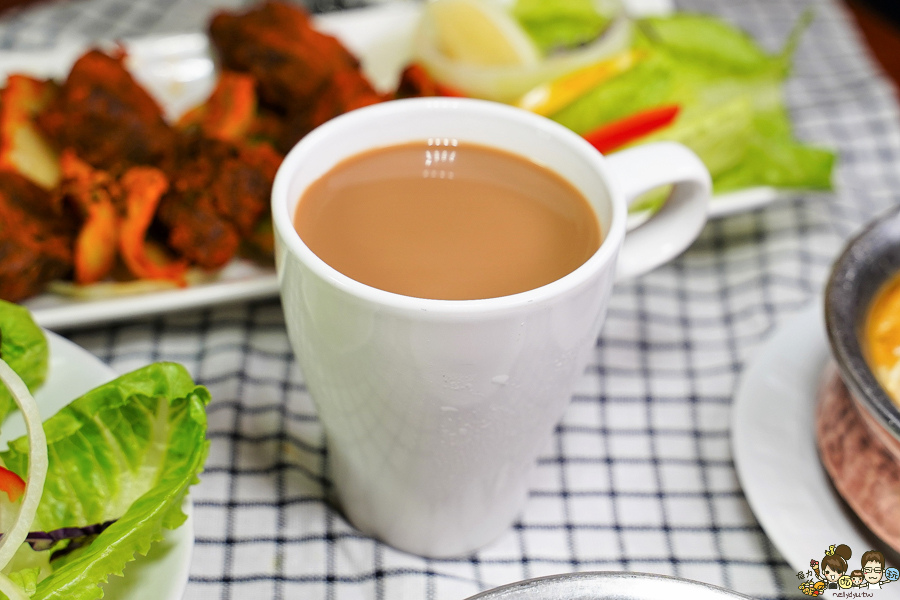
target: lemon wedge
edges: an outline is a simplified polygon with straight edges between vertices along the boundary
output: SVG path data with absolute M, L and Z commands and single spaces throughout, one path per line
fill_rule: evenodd
M 439 50 L 448 58 L 469 64 L 491 66 L 533 65 L 540 61 L 540 54 L 536 46 L 513 17 L 500 6 L 484 0 L 435 0 L 427 5 L 426 17 L 431 21 Z

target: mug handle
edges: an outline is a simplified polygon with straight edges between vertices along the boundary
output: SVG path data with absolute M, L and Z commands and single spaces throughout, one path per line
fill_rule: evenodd
M 629 279 L 645 273 L 671 260 L 683 252 L 699 235 L 707 220 L 707 212 L 712 186 L 709 172 L 700 159 L 684 145 L 674 142 L 656 142 L 621 151 L 606 157 L 613 186 L 626 200 L 628 207 L 643 194 L 661 186 L 673 184 L 674 188 L 664 205 L 652 218 L 627 234 L 618 258 L 616 280 Z

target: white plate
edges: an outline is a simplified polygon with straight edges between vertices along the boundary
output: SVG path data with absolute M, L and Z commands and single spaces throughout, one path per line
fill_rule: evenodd
M 821 300 L 781 327 L 760 350 L 741 378 L 732 408 L 732 446 L 736 469 L 749 504 L 766 533 L 794 570 L 807 572 L 811 558 L 820 561 L 831 544 L 847 544 L 853 552 L 851 563 L 869 549 L 883 551 L 889 564 L 900 565 L 900 558 L 866 528 L 838 495 L 819 460 L 814 434 L 814 410 L 820 378 L 831 356 L 825 333 Z
M 111 576 L 109 583 L 102 586 L 107 600 L 181 600 L 187 584 L 194 542 L 191 501 L 186 499 L 183 508 L 189 518 L 177 530 L 165 530 L 165 539 L 152 545 L 146 556 L 139 556 L 125 567 L 124 577 Z M 47 380 L 34 396 L 44 419 L 54 414 L 72 400 L 97 386 L 114 379 L 117 375 L 110 367 L 82 348 L 51 332 L 47 332 L 50 349 L 50 362 Z M 3 425 L 0 448 L 6 449 L 8 441 L 25 434 L 24 422 L 17 411 Z
M 721 218 L 754 210 L 796 194 L 797 190 L 780 190 L 776 188 L 765 186 L 757 186 L 714 196 L 709 205 L 708 218 L 713 219 Z
M 180 289 L 98 300 L 78 300 L 46 292 L 23 303 L 31 310 L 35 320 L 45 328 L 64 329 L 231 302 L 278 296 L 278 284 L 274 269 L 260 266 L 246 260 L 235 260 L 225 268 L 213 282 Z M 128 65 L 135 77 L 160 103 L 169 119 L 175 119 L 187 109 L 204 101 L 213 88 L 216 71 L 206 34 L 193 33 L 143 38 L 123 41 L 129 56 Z M 419 14 L 419 4 L 400 2 L 315 17 L 317 27 L 337 37 L 360 58 L 365 73 L 379 90 L 393 89 L 410 52 L 413 30 Z M 0 52 L 0 82 L 9 74 L 22 72 L 41 77 L 64 78 L 74 62 L 87 47 L 84 43 L 63 44 L 50 52 Z
M 101 300 L 78 300 L 47 293 L 28 300 L 24 304 L 30 308 L 36 321 L 46 328 L 63 329 L 230 302 L 278 296 L 278 285 L 274 270 L 245 261 L 235 261 L 222 271 L 215 281 L 189 288 Z M 206 34 L 193 33 L 124 40 L 129 56 L 129 67 L 135 76 L 160 103 L 169 119 L 175 119 L 189 108 L 202 102 L 212 90 L 216 72 Z M 411 2 L 389 2 L 361 9 L 316 16 L 315 23 L 319 29 L 337 37 L 358 57 L 367 76 L 380 91 L 387 91 L 395 87 L 399 74 L 411 56 L 412 38 L 422 4 Z M 81 43 L 68 43 L 48 52 L 0 52 L 0 82 L 10 73 L 22 72 L 41 77 L 64 78 L 77 58 L 87 47 Z M 715 197 L 710 206 L 710 218 L 717 218 L 761 207 L 782 197 L 775 189 L 759 187 Z M 627 0 L 625 4 L 633 16 L 671 12 L 670 0 Z

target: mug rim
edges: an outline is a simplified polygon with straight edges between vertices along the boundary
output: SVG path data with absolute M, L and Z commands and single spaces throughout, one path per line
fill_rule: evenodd
M 464 98 L 428 97 L 396 100 L 363 107 L 341 115 L 316 128 L 299 141 L 284 158 L 276 174 L 271 195 L 271 208 L 273 223 L 277 236 L 290 252 L 317 276 L 345 292 L 362 300 L 397 309 L 442 313 L 469 313 L 521 307 L 563 295 L 583 284 L 611 261 L 615 260 L 624 240 L 627 210 L 624 199 L 607 170 L 604 156 L 579 135 L 552 120 L 518 108 L 484 100 Z M 607 232 L 594 254 L 572 272 L 547 284 L 520 293 L 483 299 L 453 300 L 422 298 L 404 295 L 376 288 L 353 279 L 330 266 L 309 249 L 294 227 L 293 216 L 288 209 L 291 199 L 289 191 L 293 176 L 302 168 L 302 162 L 320 143 L 334 135 L 346 135 L 371 121 L 388 116 L 407 115 L 412 111 L 460 111 L 489 120 L 499 119 L 537 129 L 562 141 L 566 147 L 593 167 L 600 180 L 605 184 L 612 215 Z M 595 218 L 602 229 L 600 217 L 592 205 Z M 495 145 L 480 143 L 487 146 L 502 149 Z M 343 157 L 349 159 L 355 152 Z

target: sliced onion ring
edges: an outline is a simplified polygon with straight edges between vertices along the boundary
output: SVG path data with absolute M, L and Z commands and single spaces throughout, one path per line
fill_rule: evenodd
M 12 581 L 9 577 L 2 573 L 0 573 L 0 592 L 3 592 L 9 600 L 29 600 L 29 598 L 19 586 Z
M 46 439 L 37 405 L 24 382 L 8 365 L 4 360 L 0 358 L 0 381 L 5 384 L 22 413 L 26 425 L 29 444 L 29 465 L 24 494 L 19 512 L 11 528 L 5 533 L 0 541 L 0 570 L 6 567 L 27 537 L 41 499 L 48 468 L 48 453 Z M 5 587 L 6 582 L 9 578 L 3 577 L 0 581 L 0 587 Z

